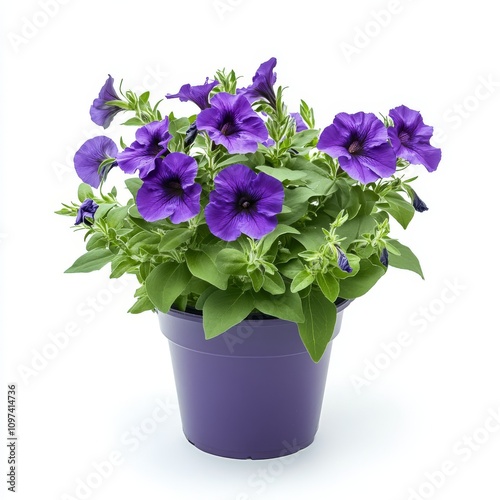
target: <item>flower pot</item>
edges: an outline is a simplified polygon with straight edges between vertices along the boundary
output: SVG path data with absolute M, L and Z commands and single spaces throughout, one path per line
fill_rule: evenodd
M 330 357 L 331 342 L 319 364 L 312 361 L 300 338 L 296 324 L 273 318 L 248 319 L 214 339 L 205 340 L 201 316 L 172 310 L 167 314 L 159 313 L 160 327 L 169 342 L 183 428 L 186 438 L 198 448 L 206 452 L 224 457 L 244 459 L 267 459 L 295 453 L 311 444 L 317 431 Z M 343 310 L 350 301 L 346 301 L 339 305 L 334 338 L 340 330 Z

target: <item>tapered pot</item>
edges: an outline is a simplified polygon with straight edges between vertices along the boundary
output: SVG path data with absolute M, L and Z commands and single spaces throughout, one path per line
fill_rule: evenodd
M 331 341 L 319 364 L 312 361 L 300 338 L 296 324 L 278 319 L 264 318 L 247 319 L 214 339 L 205 340 L 201 316 L 173 310 L 166 314 L 159 313 L 161 331 L 169 341 L 183 430 L 188 440 L 199 449 L 218 456 L 242 459 L 264 459 L 284 456 L 298 451 L 312 444 L 318 428 L 331 350 Z M 349 301 L 339 304 L 334 337 L 339 333 L 344 309 Z

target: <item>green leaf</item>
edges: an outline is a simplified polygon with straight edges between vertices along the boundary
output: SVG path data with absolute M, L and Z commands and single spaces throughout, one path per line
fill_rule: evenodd
M 144 182 L 140 179 L 138 178 L 131 178 L 126 180 L 125 179 L 125 183 L 127 188 L 135 199 L 138 191 Z
M 86 273 L 101 269 L 103 267 L 113 259 L 115 255 L 108 249 L 97 248 L 89 251 L 85 254 L 77 259 L 72 266 L 65 271 L 65 273 Z
M 188 269 L 185 263 L 180 264 L 175 262 L 167 262 L 158 266 L 151 272 L 146 280 L 146 287 L 147 293 L 151 301 L 160 311 L 165 313 L 169 311 L 172 305 L 179 295 L 183 292 L 191 278 L 191 274 Z
M 224 167 L 239 163 L 243 163 L 248 162 L 248 157 L 244 155 L 232 155 L 227 158 L 227 159 L 217 163 L 217 169 L 220 169 Z
M 144 125 L 144 123 L 141 119 L 134 117 L 135 118 L 131 118 L 126 121 L 122 123 L 122 125 L 129 126 L 140 126 Z
M 301 171 L 291 170 L 287 168 L 277 168 L 266 166 L 258 166 L 257 169 L 278 180 L 282 182 L 287 181 L 296 181 L 301 179 L 305 177 L 308 173 Z
M 248 263 L 245 255 L 241 252 L 235 249 L 223 249 L 218 253 L 216 260 L 216 265 L 221 272 L 225 274 L 232 275 L 247 275 L 247 267 Z
M 415 272 L 419 275 L 424 279 L 423 271 L 422 270 L 418 259 L 412 251 L 407 247 L 396 240 L 390 240 L 390 242 L 400 253 L 400 255 L 390 254 L 389 257 L 389 265 L 396 268 L 408 270 Z
M 113 260 L 111 264 L 111 271 L 110 278 L 118 278 L 128 272 L 137 267 L 137 262 L 125 255 L 117 255 Z
M 334 303 L 338 297 L 340 288 L 339 282 L 334 275 L 328 272 L 324 274 L 320 273 L 316 274 L 316 280 L 321 290 L 325 296 L 330 302 Z
M 302 306 L 305 320 L 298 324 L 299 333 L 304 344 L 314 362 L 319 362 L 327 347 L 332 337 L 335 328 L 337 313 L 336 306 L 327 299 L 320 290 L 313 287 L 308 295 L 302 298 Z
M 220 272 L 211 256 L 202 250 L 193 250 L 191 249 L 186 252 L 186 262 L 191 273 L 195 276 L 215 286 L 220 289 L 225 290 L 227 289 L 228 281 L 229 276 Z
M 291 286 L 291 292 L 295 293 L 304 289 L 314 282 L 315 278 L 308 269 L 304 269 L 296 275 L 293 279 Z
M 304 130 L 300 132 L 295 134 L 292 140 L 292 147 L 302 147 L 309 144 L 317 138 L 319 131 L 314 129 L 310 129 L 308 130 Z
M 274 275 L 266 274 L 264 277 L 263 289 L 272 294 L 273 295 L 279 295 L 285 293 L 286 289 L 284 282 L 280 274 L 277 271 Z
M 176 248 L 190 239 L 193 233 L 190 229 L 179 228 L 168 231 L 162 238 L 159 247 L 159 252 L 166 252 L 172 250 Z
M 251 280 L 254 291 L 258 292 L 262 287 L 264 283 L 264 276 L 261 270 L 259 269 L 255 269 L 248 273 L 248 274 Z
M 267 235 L 260 241 L 260 245 L 262 250 L 262 254 L 266 254 L 273 244 L 281 235 L 286 234 L 301 234 L 298 230 L 290 226 L 282 224 L 278 224 L 276 228 L 272 232 Z
M 362 234 L 369 233 L 373 233 L 375 228 L 377 225 L 377 221 L 370 215 L 366 215 L 358 214 L 356 217 L 348 221 L 336 230 L 337 234 L 346 239 L 341 243 L 346 249 L 356 239 L 358 239 Z
M 100 233 L 96 233 L 91 236 L 86 245 L 86 250 L 88 251 L 99 248 L 106 248 L 107 246 L 107 239 Z
M 246 318 L 251 313 L 254 308 L 254 301 L 253 296 L 248 292 L 243 291 L 240 289 L 232 288 L 225 291 L 220 290 L 213 293 L 206 299 L 203 308 L 203 323 L 206 339 L 211 339 L 223 333 Z
M 94 195 L 92 188 L 92 187 L 85 183 L 81 183 L 78 188 L 78 198 L 81 203 L 82 203 L 87 199 L 93 199 Z
M 308 210 L 310 198 L 316 196 L 316 193 L 307 187 L 299 187 L 294 189 L 286 188 L 285 191 L 285 196 L 284 205 L 290 209 L 289 213 L 282 213 L 278 215 L 278 219 L 281 224 L 291 225 L 304 216 Z
M 360 262 L 360 268 L 358 273 L 351 279 L 344 279 L 340 281 L 340 290 L 339 294 L 342 298 L 349 299 L 356 298 L 361 296 L 368 292 L 385 273 L 386 269 L 382 264 L 378 265 L 366 259 L 362 259 Z
M 268 315 L 288 321 L 291 321 L 297 323 L 303 322 L 305 318 L 302 309 L 302 303 L 299 295 L 288 290 L 283 294 L 278 296 L 274 295 L 270 295 L 262 291 L 255 295 L 255 307 L 261 312 Z
M 149 246 L 157 246 L 160 242 L 160 236 L 156 234 L 152 233 L 144 232 L 140 232 L 132 237 L 127 243 L 127 247 L 134 252 L 136 252 L 140 249 Z
M 322 227 L 316 226 L 309 226 L 302 229 L 301 233 L 293 235 L 293 238 L 300 242 L 307 250 L 319 250 L 319 247 L 325 243 L 325 236 L 323 232 Z
M 413 208 L 412 204 L 407 201 L 400 195 L 393 192 L 389 192 L 385 197 L 386 203 L 378 205 L 391 215 L 392 215 L 397 222 L 405 229 L 407 228 L 413 217 L 415 213 L 415 209 Z
M 110 226 L 116 229 L 122 227 L 125 218 L 128 214 L 128 205 L 123 207 L 118 207 L 111 210 L 107 215 L 106 219 L 109 225 Z
M 147 311 L 152 310 L 153 312 L 155 308 L 154 305 L 147 296 L 143 296 L 138 299 L 135 303 L 128 311 L 129 313 L 134 314 L 138 314 Z
M 279 267 L 280 273 L 289 279 L 293 280 L 298 274 L 304 270 L 304 266 L 300 259 L 297 258 L 293 258 L 283 265 Z

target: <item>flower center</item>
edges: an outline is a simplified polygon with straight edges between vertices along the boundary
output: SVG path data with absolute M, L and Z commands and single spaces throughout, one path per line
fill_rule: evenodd
M 245 197 L 241 197 L 238 203 L 238 204 L 242 209 L 247 210 L 252 207 L 253 202 L 247 198 Z
M 180 196 L 183 192 L 183 188 L 182 185 L 179 180 L 180 179 L 171 179 L 166 182 L 165 182 L 164 186 L 167 190 L 172 191 L 176 194 Z
M 220 130 L 221 134 L 225 136 L 229 136 L 234 134 L 237 132 L 237 128 L 234 121 L 233 117 L 231 115 L 227 115 L 222 122 L 222 126 Z
M 350 145 L 348 149 L 348 152 L 351 154 L 355 154 L 361 151 L 362 150 L 362 146 L 360 142 L 358 140 L 354 140 Z
M 405 131 L 401 131 L 398 136 L 401 143 L 405 144 L 406 143 L 410 140 L 410 135 L 409 133 Z

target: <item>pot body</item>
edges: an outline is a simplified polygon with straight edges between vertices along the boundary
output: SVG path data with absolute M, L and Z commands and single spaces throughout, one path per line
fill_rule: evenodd
M 159 313 L 160 327 L 169 342 L 183 428 L 186 438 L 199 449 L 212 454 L 231 458 L 248 459 L 265 459 L 288 455 L 312 444 L 318 427 L 331 349 L 331 342 L 319 363 L 312 362 L 300 338 L 296 324 L 278 319 L 248 319 L 214 339 L 205 340 L 201 316 L 172 310 L 167 314 Z M 342 319 L 342 310 L 348 302 L 339 305 L 334 338 L 339 332 Z

